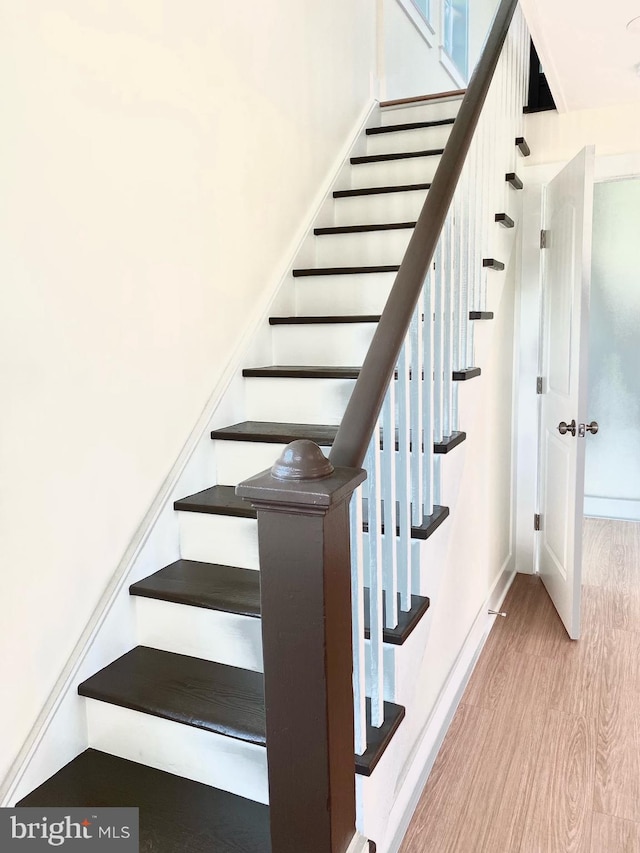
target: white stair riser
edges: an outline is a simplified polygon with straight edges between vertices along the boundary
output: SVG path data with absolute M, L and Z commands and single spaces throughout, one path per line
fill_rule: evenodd
M 215 563 L 259 570 L 257 523 L 256 519 L 211 514 L 186 512 L 182 511 L 179 515 L 180 547 L 180 556 L 184 559 Z
M 351 188 L 359 188 L 393 186 L 423 183 L 429 183 L 433 180 L 440 158 L 439 154 L 430 156 L 366 163 L 353 165 L 351 169 Z
M 258 618 L 191 606 L 173 602 L 135 596 L 137 620 L 137 638 L 139 644 L 162 650 L 204 659 L 259 672 L 263 671 L 262 652 L 261 624 Z
M 380 124 L 385 126 L 418 121 L 432 121 L 455 117 L 458 113 L 461 102 L 461 97 L 452 99 L 395 107 L 382 108 Z
M 440 125 L 432 127 L 377 134 L 371 134 L 367 136 L 367 154 L 372 155 L 390 153 L 398 153 L 406 151 L 416 151 L 444 147 L 453 125 L 448 125 Z
M 248 420 L 258 420 L 326 424 L 336 425 L 340 423 L 356 380 L 296 378 L 247 378 L 245 382 L 246 392 L 246 416 Z
M 280 325 L 272 327 L 273 337 L 273 364 L 322 365 L 361 365 L 368 351 L 377 323 L 361 323 Z
M 274 463 L 286 445 L 264 442 L 228 441 L 214 441 L 218 482 L 225 484 L 236 484 L 260 472 L 271 468 Z M 322 452 L 327 456 L 330 451 L 330 447 L 321 447 Z
M 335 225 L 341 226 L 346 225 L 379 224 L 398 222 L 416 221 L 425 201 L 427 190 L 416 190 L 404 192 L 382 193 L 349 197 L 335 199 L 334 205 L 335 215 Z
M 372 314 L 381 314 L 397 274 L 394 272 L 345 275 L 301 277 L 295 280 L 296 315 L 324 316 L 332 314 L 341 315 Z
M 400 264 L 414 229 L 394 229 L 387 230 L 316 236 L 316 265 L 321 267 Z
M 86 699 L 89 746 L 102 751 L 206 784 L 261 803 L 268 803 L 268 791 L 266 749 L 260 746 L 140 712 L 96 700 Z

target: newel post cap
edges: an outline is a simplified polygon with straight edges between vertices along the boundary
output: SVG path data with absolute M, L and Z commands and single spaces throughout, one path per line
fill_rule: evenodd
M 271 469 L 271 475 L 278 480 L 298 480 L 319 479 L 331 475 L 334 471 L 334 467 L 324 455 L 318 445 L 307 439 L 299 439 L 293 441 L 285 447 L 280 456 Z
M 348 498 L 354 490 L 366 477 L 366 471 L 358 468 L 336 467 L 325 457 L 318 445 L 306 439 L 292 441 L 284 450 L 271 468 L 245 480 L 236 487 L 236 494 L 250 501 L 256 508 L 277 507 L 326 509 Z

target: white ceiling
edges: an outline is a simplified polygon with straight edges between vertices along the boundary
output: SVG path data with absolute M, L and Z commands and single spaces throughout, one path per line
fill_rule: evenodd
M 640 0 L 556 0 L 521 0 L 521 4 L 559 112 L 634 102 L 640 107 L 640 67 L 640 32 L 631 32 L 626 29 L 627 22 L 640 15 Z

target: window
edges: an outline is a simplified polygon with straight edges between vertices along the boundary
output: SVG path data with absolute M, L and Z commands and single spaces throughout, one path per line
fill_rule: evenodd
M 427 23 L 430 19 L 430 0 L 411 0 L 420 13 Z
M 466 82 L 468 75 L 468 0 L 443 0 L 443 44 L 444 50 Z

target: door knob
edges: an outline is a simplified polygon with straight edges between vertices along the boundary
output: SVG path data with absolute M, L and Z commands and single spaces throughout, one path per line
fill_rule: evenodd
M 594 435 L 598 433 L 599 429 L 599 425 L 596 421 L 592 421 L 590 424 L 586 424 L 584 429 Z
M 558 430 L 560 434 L 564 435 L 568 432 L 570 432 L 572 436 L 576 436 L 576 423 L 575 419 L 571 419 L 573 420 L 568 424 L 564 421 L 560 422 L 558 426 Z

